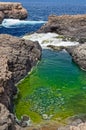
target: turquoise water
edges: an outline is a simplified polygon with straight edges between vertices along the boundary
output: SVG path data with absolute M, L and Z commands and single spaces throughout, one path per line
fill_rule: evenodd
M 76 64 L 72 62 L 71 56 L 66 52 L 64 51 L 58 52 L 50 50 L 43 50 L 42 55 L 42 59 L 38 64 L 32 71 L 22 82 L 18 84 L 19 92 L 18 97 L 15 104 L 16 104 L 15 111 L 16 114 L 19 119 L 23 114 L 29 115 L 33 122 L 39 122 L 43 121 L 43 115 L 46 114 L 47 114 L 48 118 L 52 120 L 60 120 L 62 121 L 68 117 L 72 117 L 70 116 L 85 114 L 86 112 L 86 72 L 82 71 Z

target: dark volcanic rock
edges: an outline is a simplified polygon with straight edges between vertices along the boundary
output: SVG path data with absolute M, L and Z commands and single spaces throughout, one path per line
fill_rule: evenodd
M 0 2 L 0 24 L 4 18 L 8 18 L 21 19 L 25 19 L 26 18 L 28 14 L 25 8 L 22 7 L 21 3 L 18 3 L 14 2 L 16 3 L 10 2 Z
M 38 29 L 38 33 L 45 32 L 45 33 L 48 32 L 55 32 L 61 35 L 64 35 L 68 37 L 73 37 L 77 40 L 81 39 L 81 38 L 86 41 L 86 15 L 65 15 L 59 16 L 51 15 L 53 16 L 49 16 L 48 23 L 47 22 L 44 26 L 43 25 L 39 31 Z
M 84 43 L 84 44 L 76 46 L 77 47 L 70 47 L 66 50 L 70 53 L 70 56 L 71 54 L 73 59 L 80 67 L 81 68 L 85 70 L 86 70 L 86 43 Z
M 0 37 L 0 103 L 4 103 L 3 104 L 8 107 L 7 108 L 11 110 L 13 108 L 12 103 L 13 95 L 17 94 L 16 93 L 16 87 L 13 85 L 16 83 L 25 76 L 28 72 L 37 62 L 40 59 L 41 55 L 41 48 L 38 42 L 26 41 L 26 40 L 15 37 L 9 35 L 3 34 L 1 34 Z

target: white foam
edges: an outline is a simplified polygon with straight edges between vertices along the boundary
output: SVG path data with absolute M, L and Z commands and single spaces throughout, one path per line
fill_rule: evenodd
M 39 43 L 42 47 L 43 48 L 47 48 L 48 45 L 61 46 L 65 46 L 63 47 L 70 46 L 74 46 L 80 44 L 78 42 L 64 41 L 63 42 L 62 38 L 58 38 L 59 35 L 55 33 L 43 33 L 37 34 L 39 33 L 36 33 L 22 37 L 25 39 L 34 41 L 38 41 Z
M 16 27 L 18 26 L 29 25 L 42 24 L 46 23 L 46 21 L 28 21 L 16 19 L 4 19 L 2 23 L 2 27 L 3 26 L 7 28 Z

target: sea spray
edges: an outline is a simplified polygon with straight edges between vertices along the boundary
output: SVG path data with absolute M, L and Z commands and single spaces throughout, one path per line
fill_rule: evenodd
M 49 45 L 58 46 L 64 46 L 62 47 L 70 46 L 74 46 L 79 44 L 79 42 L 73 41 L 73 42 L 68 40 L 64 41 L 63 39 L 64 38 L 55 33 L 49 33 L 51 32 L 47 33 L 32 33 L 34 34 L 24 36 L 23 38 L 27 40 L 38 41 L 39 43 L 42 47 L 44 49 L 48 48 Z
M 14 28 L 23 26 L 27 25 L 31 25 L 42 24 L 46 23 L 46 21 L 32 21 L 26 20 L 28 21 L 16 19 L 4 19 L 1 25 L 6 28 Z

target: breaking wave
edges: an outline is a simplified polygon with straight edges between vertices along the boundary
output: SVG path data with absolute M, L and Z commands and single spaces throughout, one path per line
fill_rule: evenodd
M 2 26 L 6 28 L 14 28 L 23 26 L 27 25 L 31 25 L 42 24 L 46 23 L 46 21 L 28 21 L 16 19 L 4 19 L 2 23 Z
M 57 46 L 65 46 L 63 47 L 70 46 L 74 46 L 80 44 L 78 42 L 72 41 L 74 42 L 70 41 L 63 41 L 62 38 L 59 37 L 61 36 L 55 33 L 32 33 L 34 34 L 24 36 L 23 38 L 27 40 L 38 41 L 39 43 L 42 47 L 42 48 L 46 48 L 44 49 L 49 48 L 46 46 L 50 45 Z

